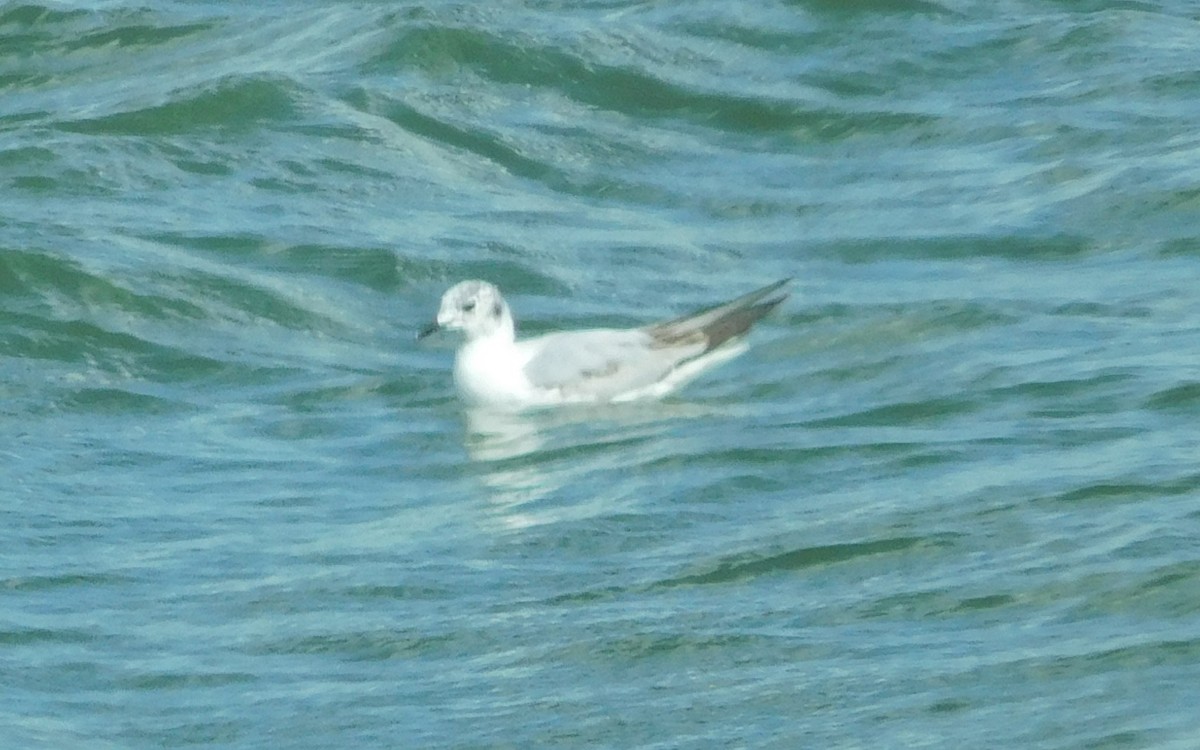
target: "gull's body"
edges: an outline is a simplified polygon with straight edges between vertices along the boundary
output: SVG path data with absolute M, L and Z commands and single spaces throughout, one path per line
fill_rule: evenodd
M 456 354 L 454 378 L 464 399 L 474 404 L 517 408 L 568 403 L 612 402 L 661 397 L 709 368 L 745 350 L 740 340 L 752 325 L 786 298 L 786 292 L 774 295 L 787 283 L 786 279 L 719 306 L 676 319 L 631 329 L 595 329 L 554 333 L 518 341 L 511 311 L 496 287 L 484 281 L 462 281 L 444 293 L 436 322 L 422 336 L 440 328 L 463 330 L 466 339 Z

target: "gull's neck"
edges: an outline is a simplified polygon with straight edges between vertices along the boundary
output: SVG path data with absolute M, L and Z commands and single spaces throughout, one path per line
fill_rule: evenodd
M 515 343 L 515 325 L 510 313 L 505 309 L 503 314 L 490 329 L 474 332 L 474 336 L 468 336 L 467 344 L 477 344 L 485 346 L 510 346 Z
M 476 358 L 487 359 L 494 358 L 498 352 L 515 349 L 515 327 L 512 318 L 507 312 L 491 326 L 481 330 L 468 331 L 468 335 L 459 348 L 459 359 L 472 359 Z
M 525 357 L 518 350 L 515 340 L 515 327 L 510 316 L 504 315 L 491 330 L 477 332 L 463 343 L 456 356 L 454 376 L 461 393 L 468 401 L 479 404 L 497 404 L 521 401 L 529 396 L 530 385 L 523 371 Z

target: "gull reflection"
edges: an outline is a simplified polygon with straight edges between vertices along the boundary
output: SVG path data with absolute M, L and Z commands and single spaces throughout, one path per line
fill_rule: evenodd
M 521 528 L 595 514 L 605 502 L 604 488 L 589 487 L 583 494 L 578 489 L 587 477 L 600 469 L 608 474 L 623 466 L 634 466 L 668 453 L 673 441 L 663 439 L 680 420 L 711 413 L 712 409 L 694 404 L 648 403 L 571 408 L 514 413 L 475 409 L 466 412 L 465 446 L 479 477 L 490 491 L 489 498 L 504 528 Z M 555 502 L 570 489 L 571 502 Z

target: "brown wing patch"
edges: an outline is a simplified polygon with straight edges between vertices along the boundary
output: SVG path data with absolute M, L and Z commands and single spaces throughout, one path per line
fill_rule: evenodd
M 582 370 L 580 374 L 586 379 L 590 379 L 607 377 L 616 373 L 619 369 L 619 364 L 614 360 L 610 360 L 601 367 Z
M 707 345 L 707 338 L 702 330 L 686 331 L 668 327 L 656 326 L 646 329 L 651 339 L 651 348 L 658 349 L 698 344 Z
M 783 301 L 787 296 L 786 290 L 776 296 L 771 296 L 787 283 L 786 279 L 746 295 L 726 304 L 703 310 L 672 320 L 656 324 L 643 329 L 650 336 L 653 348 L 662 348 L 698 345 L 703 347 L 703 352 L 711 351 L 727 341 L 741 336 L 747 332 L 751 326 Z

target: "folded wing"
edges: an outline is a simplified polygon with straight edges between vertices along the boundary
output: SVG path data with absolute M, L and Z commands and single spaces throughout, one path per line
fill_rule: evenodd
M 558 390 L 565 399 L 607 400 L 654 385 L 667 378 L 678 368 L 743 336 L 751 326 L 786 298 L 786 291 L 776 294 L 790 280 L 782 280 L 727 303 L 638 329 L 581 331 L 552 334 L 521 343 L 533 351 L 523 371 L 534 388 Z M 691 369 L 702 370 L 708 366 L 708 362 L 696 362 Z
M 691 341 L 668 347 L 660 346 L 644 329 L 596 330 L 551 334 L 525 343 L 536 346 L 537 350 L 525 366 L 526 377 L 535 388 L 558 390 L 564 398 L 586 400 L 609 400 L 626 393 L 650 386 L 662 379 L 682 361 L 701 353 L 702 346 Z

